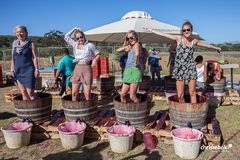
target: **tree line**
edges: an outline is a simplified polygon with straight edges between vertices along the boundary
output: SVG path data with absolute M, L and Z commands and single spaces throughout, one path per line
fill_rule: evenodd
M 64 33 L 58 30 L 50 30 L 50 31 L 44 34 L 44 36 L 29 36 L 29 39 L 37 45 L 37 47 L 64 47 L 67 45 L 65 41 L 64 40 Z M 0 49 L 5 49 L 10 48 L 12 47 L 12 43 L 16 38 L 16 36 L 9 36 L 11 35 L 1 36 L 0 34 Z M 224 43 L 222 44 L 214 44 L 214 45 L 221 47 L 223 51 L 240 51 L 240 43 Z M 96 45 L 102 46 L 106 46 L 122 45 L 122 43 L 115 43 L 113 44 L 105 42 L 95 42 Z M 200 48 L 197 47 L 197 50 L 200 51 L 206 51 L 206 49 Z M 160 45 L 156 44 L 152 46 L 164 47 L 162 46 L 158 46 Z

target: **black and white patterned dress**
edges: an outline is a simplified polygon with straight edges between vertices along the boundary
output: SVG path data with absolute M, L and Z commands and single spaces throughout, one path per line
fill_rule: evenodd
M 192 43 L 190 47 L 189 47 L 184 44 L 182 38 L 178 43 L 177 45 L 175 61 L 174 66 L 172 77 L 176 79 L 177 80 L 195 80 L 197 79 L 197 75 L 196 66 L 194 62 L 193 55 L 195 49 L 194 48 L 194 44 L 193 40 Z

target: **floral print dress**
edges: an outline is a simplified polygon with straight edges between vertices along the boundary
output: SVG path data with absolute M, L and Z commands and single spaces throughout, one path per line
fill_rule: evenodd
M 178 42 L 176 51 L 175 64 L 174 62 L 173 77 L 177 80 L 196 80 L 197 78 L 197 73 L 196 66 L 194 62 L 193 55 L 195 49 L 194 48 L 194 41 L 192 41 L 192 43 L 190 47 L 186 46 L 183 41 L 182 39 L 179 41 Z

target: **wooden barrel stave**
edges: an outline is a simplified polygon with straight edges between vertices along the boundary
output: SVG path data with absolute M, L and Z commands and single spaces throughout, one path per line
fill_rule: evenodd
M 96 95 L 94 94 L 92 94 L 92 100 L 88 101 L 84 100 L 72 101 L 71 99 L 71 95 L 64 96 L 62 100 L 62 105 L 64 109 L 64 113 L 68 121 L 74 121 L 78 119 L 83 120 L 87 123 L 91 124 L 92 123 L 96 121 L 97 116 L 98 112 L 96 104 Z M 84 95 L 82 93 L 78 95 L 81 97 Z
M 150 111 L 151 98 L 145 95 L 140 95 L 139 93 L 138 97 L 141 97 L 141 102 L 139 103 L 122 103 L 121 104 L 119 95 L 115 96 L 114 99 L 114 106 L 117 120 L 119 124 L 123 124 L 127 121 L 129 121 L 131 125 L 138 127 L 141 126 L 145 125 L 148 120 L 149 115 Z
M 21 120 L 26 119 L 32 120 L 35 125 L 37 125 L 45 122 L 51 119 L 52 100 L 51 95 L 47 93 L 38 93 L 38 95 L 39 99 L 22 101 L 22 96 L 19 96 L 15 97 L 13 101 L 15 106 L 15 110 L 19 119 Z
M 218 81 L 209 82 L 207 85 L 207 92 L 221 93 L 225 92 L 225 87 L 226 77 L 222 77 L 224 78 L 220 78 L 222 79 Z
M 189 122 L 190 124 L 191 122 L 192 127 L 198 129 L 200 129 L 206 125 L 206 120 L 208 112 L 208 100 L 206 97 L 202 96 L 201 98 L 201 102 L 199 102 L 199 95 L 198 98 L 198 102 L 200 103 L 193 104 L 189 103 L 186 101 L 188 103 L 179 103 L 177 99 L 177 95 L 173 96 L 172 95 L 169 99 L 169 109 L 170 119 L 174 126 L 177 127 L 187 127 Z M 189 100 L 189 95 L 188 98 Z

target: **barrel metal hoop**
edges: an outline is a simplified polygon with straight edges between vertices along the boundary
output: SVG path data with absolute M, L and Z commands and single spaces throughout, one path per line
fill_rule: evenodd
M 31 116 L 28 116 L 33 122 L 47 119 L 50 119 L 50 116 L 48 114 L 47 116 L 38 118 L 31 118 Z M 22 117 L 18 118 L 21 120 L 26 119 L 24 118 L 20 118 Z M 24 116 L 23 115 L 23 117 L 24 117 Z
M 142 120 L 144 121 L 140 121 L 134 122 L 130 121 L 130 124 L 134 126 L 135 125 L 139 125 L 147 123 L 146 122 L 146 120 Z M 125 121 L 122 121 L 118 119 L 116 120 L 122 124 L 125 124 Z
M 80 117 L 92 115 L 96 113 L 97 111 L 96 109 L 95 111 L 85 114 L 71 114 L 64 112 L 65 116 L 70 117 Z
M 122 116 L 118 114 L 117 113 L 117 118 L 127 119 L 134 120 L 146 118 L 149 116 L 147 115 L 140 117 L 130 117 Z
M 39 111 L 44 110 L 48 108 L 51 108 L 51 105 L 49 105 L 49 106 L 37 108 L 24 109 L 16 108 L 15 106 L 15 110 L 19 112 L 28 112 Z
M 86 111 L 97 108 L 98 107 L 95 106 L 87 108 L 83 109 L 85 108 L 79 109 L 80 108 L 75 109 L 71 109 L 67 108 L 64 107 L 64 110 L 70 112 L 78 112 L 78 111 L 82 112 Z
M 176 109 L 169 108 L 169 111 L 172 112 L 170 111 L 177 113 L 178 114 L 187 115 L 191 114 L 192 115 L 205 114 L 209 111 L 207 110 L 200 112 L 183 112 L 175 110 Z M 170 114 L 171 114 L 172 113 L 170 113 Z
M 203 128 L 201 127 L 205 126 L 205 123 L 191 123 L 192 127 L 194 128 L 198 127 Z M 173 122 L 173 124 L 177 126 L 182 126 L 180 127 L 184 126 L 187 127 L 187 123 Z
M 22 114 L 18 112 L 17 113 L 18 116 L 25 117 L 30 117 L 43 115 L 49 113 L 51 113 L 51 110 L 45 112 L 34 114 Z M 48 114 L 48 116 L 49 116 L 49 115 Z
M 140 114 L 149 112 L 149 109 L 142 110 L 138 111 L 125 111 L 114 108 L 116 109 L 114 110 L 120 113 L 127 114 L 131 114 L 129 113 L 134 114 Z

